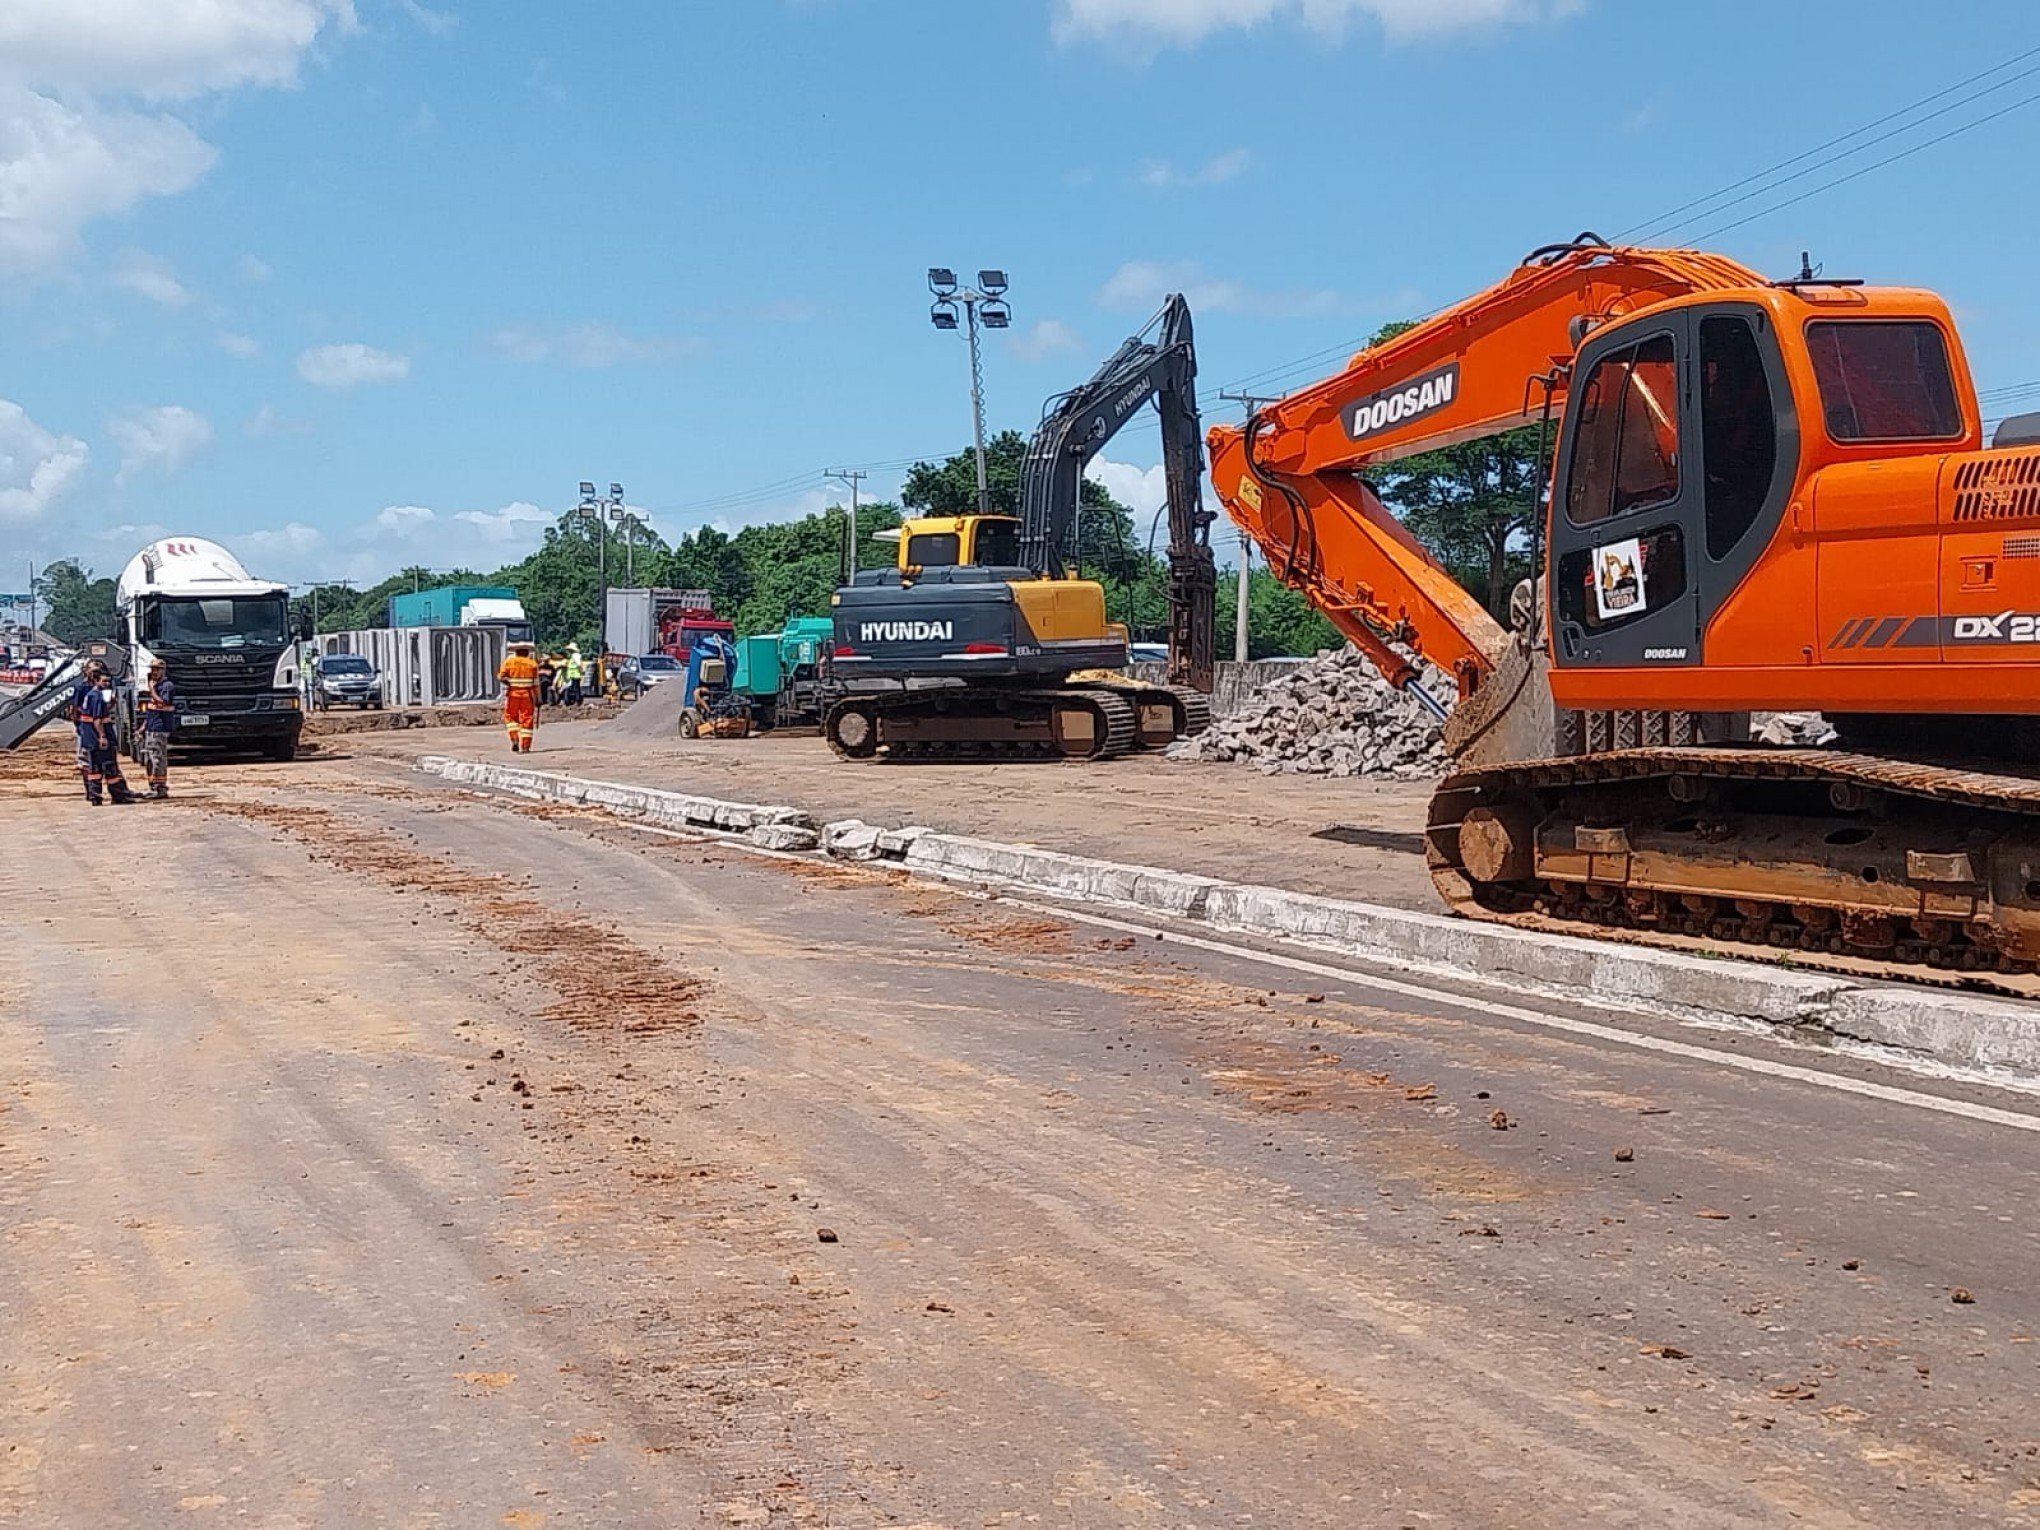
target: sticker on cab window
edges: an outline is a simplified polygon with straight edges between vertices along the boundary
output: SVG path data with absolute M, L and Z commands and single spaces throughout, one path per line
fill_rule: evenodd
M 1647 609 L 1642 569 L 1643 555 L 1640 539 L 1629 539 L 1597 547 L 1594 552 L 1594 582 L 1598 615 L 1603 622 L 1641 614 Z

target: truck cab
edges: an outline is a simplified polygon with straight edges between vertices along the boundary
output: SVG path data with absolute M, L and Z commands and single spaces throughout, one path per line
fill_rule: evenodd
M 289 630 L 287 586 L 253 578 L 227 550 L 200 538 L 169 538 L 153 543 L 132 558 L 117 583 L 116 604 L 130 657 L 121 710 L 124 730 L 132 734 L 138 717 L 136 687 L 146 685 L 151 662 L 162 660 L 179 699 L 172 742 L 259 750 L 281 760 L 294 757 L 303 724 L 297 651 Z

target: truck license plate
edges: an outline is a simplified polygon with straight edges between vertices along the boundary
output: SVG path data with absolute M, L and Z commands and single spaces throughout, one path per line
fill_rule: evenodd
M 180 726 L 209 726 L 210 719 L 208 715 L 202 714 L 181 714 L 177 720 Z

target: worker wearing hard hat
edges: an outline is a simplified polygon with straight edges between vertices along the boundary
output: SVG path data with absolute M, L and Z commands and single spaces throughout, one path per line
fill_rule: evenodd
M 509 652 L 499 669 L 498 678 L 504 686 L 503 717 L 513 752 L 532 752 L 537 721 L 539 678 L 539 667 L 533 655 L 534 644 L 527 640 L 511 642 Z
M 565 705 L 577 706 L 582 702 L 585 667 L 578 645 L 570 642 L 563 668 L 563 675 L 565 683 Z

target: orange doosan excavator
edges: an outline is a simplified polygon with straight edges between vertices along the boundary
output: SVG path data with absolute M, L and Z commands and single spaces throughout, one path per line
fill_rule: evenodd
M 1207 434 L 1217 494 L 1285 581 L 1304 592 L 1396 685 L 1416 691 L 1442 715 L 1455 767 L 1434 798 L 1427 839 L 1432 874 L 1445 899 L 1467 915 L 1547 928 L 1586 925 L 1786 947 L 1887 967 L 2030 973 L 2040 958 L 2040 415 L 2004 420 L 1986 447 L 1974 386 L 1947 305 L 1929 292 L 1815 278 L 1773 282 L 1727 258 L 1691 251 L 1615 247 L 1588 235 L 1534 251 L 1501 283 L 1357 355 L 1343 371 Z M 1418 546 L 1370 490 L 1367 473 L 1403 455 L 1540 423 L 1553 456 L 1532 568 L 1504 630 Z M 1833 749 L 1753 747 L 1747 717 L 1752 710 L 1820 710 L 1841 732 Z M 1457 698 L 1434 695 L 1421 660 L 1448 674 Z

